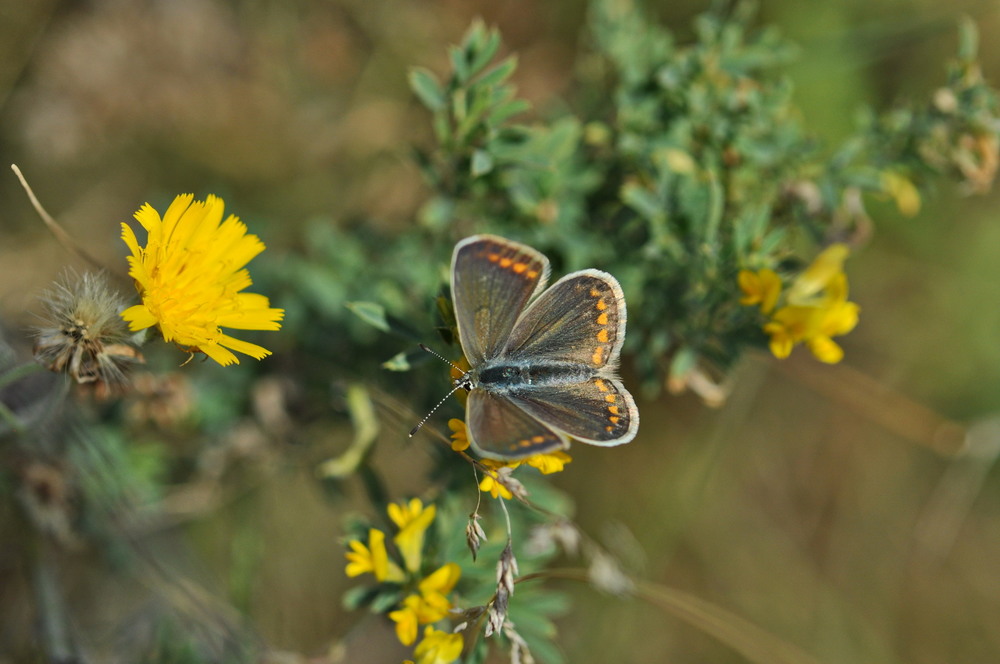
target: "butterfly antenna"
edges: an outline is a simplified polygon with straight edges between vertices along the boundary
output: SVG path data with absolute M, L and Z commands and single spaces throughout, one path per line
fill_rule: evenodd
M 427 352 L 433 355 L 451 366 L 460 372 L 465 373 L 463 369 L 453 362 L 449 360 L 434 350 L 422 343 L 420 343 L 419 346 L 422 350 Z
M 427 415 L 409 432 L 409 437 L 414 436 L 417 431 L 423 426 L 439 407 L 445 403 L 456 391 L 465 387 L 465 383 L 459 383 L 429 411 Z
M 447 400 L 458 390 L 468 387 L 466 381 L 458 381 L 453 389 L 432 408 L 427 414 L 409 433 L 409 437 L 412 437 Z M 418 347 L 450 365 L 457 370 L 465 373 L 463 369 L 426 345 L 422 343 Z

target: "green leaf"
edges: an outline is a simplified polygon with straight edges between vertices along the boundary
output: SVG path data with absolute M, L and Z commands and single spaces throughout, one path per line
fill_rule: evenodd
M 470 172 L 473 177 L 479 177 L 492 171 L 494 166 L 494 161 L 491 154 L 483 150 L 475 150 L 471 160 Z
M 435 112 L 443 110 L 447 104 L 446 96 L 435 76 L 427 69 L 417 67 L 410 70 L 408 78 L 411 89 L 426 107 Z
M 517 55 L 512 55 L 502 61 L 485 72 L 476 82 L 477 85 L 492 87 L 501 83 L 507 79 L 516 70 L 518 63 Z
M 399 353 L 382 363 L 381 367 L 389 371 L 404 372 L 411 370 L 413 366 L 411 360 L 414 354 L 408 351 L 404 351 Z
M 469 70 L 466 50 L 453 46 L 449 48 L 449 55 L 456 81 L 460 84 L 466 83 L 469 78 Z
M 354 431 L 354 437 L 350 446 L 342 455 L 324 461 L 317 469 L 317 473 L 320 477 L 342 479 L 354 473 L 367 455 L 378 435 L 380 428 L 373 404 L 367 389 L 359 384 L 353 384 L 347 390 L 346 401 Z
M 512 116 L 525 112 L 531 108 L 531 104 L 527 101 L 522 99 L 516 99 L 497 107 L 489 114 L 488 119 L 491 125 L 496 126 L 501 124 Z
M 402 591 L 398 586 L 390 585 L 384 585 L 373 599 L 371 603 L 371 609 L 373 613 L 380 614 L 386 613 L 402 600 Z
M 652 192 L 638 184 L 632 183 L 626 183 L 621 190 L 621 199 L 628 206 L 647 219 L 656 222 L 667 219 L 663 202 Z
M 362 320 L 383 332 L 389 332 L 390 328 L 385 309 L 381 305 L 370 302 L 348 302 L 345 306 Z
M 467 49 L 472 57 L 469 68 L 470 76 L 474 76 L 493 59 L 497 52 L 501 43 L 500 31 L 494 30 L 487 30 L 481 21 L 477 21 L 473 29 L 478 30 L 475 43 L 469 43 Z
M 345 609 L 350 610 L 355 610 L 369 603 L 376 594 L 377 589 L 366 586 L 356 586 L 346 590 L 342 596 L 342 603 Z

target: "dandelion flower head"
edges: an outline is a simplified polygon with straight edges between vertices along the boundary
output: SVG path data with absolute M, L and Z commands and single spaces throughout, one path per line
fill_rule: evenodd
M 241 292 L 253 283 L 245 265 L 266 248 L 257 236 L 247 234 L 247 227 L 233 214 L 223 221 L 224 201 L 210 194 L 204 202 L 194 200 L 192 193 L 176 196 L 163 217 L 147 202 L 134 215 L 147 233 L 147 246 L 142 247 L 130 225 L 122 224 L 122 237 L 131 252 L 129 274 L 134 280 L 143 302 L 121 313 L 133 332 L 157 325 L 164 339 L 193 352 L 200 351 L 223 366 L 240 362 L 232 350 L 261 360 L 271 353 L 265 348 L 233 337 L 223 332 L 222 328 L 246 330 L 278 330 L 285 311 L 271 307 L 268 298 L 258 294 Z

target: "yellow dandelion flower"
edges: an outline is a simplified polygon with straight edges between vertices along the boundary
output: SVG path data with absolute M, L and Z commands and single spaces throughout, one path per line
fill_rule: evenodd
M 767 314 L 773 310 L 781 293 L 782 285 L 781 279 L 774 270 L 766 268 L 756 272 L 744 269 L 738 273 L 738 285 L 744 294 L 739 303 L 745 305 L 759 304 L 761 312 Z
M 567 463 L 571 463 L 572 459 L 570 455 L 564 451 L 560 450 L 552 453 L 535 455 L 525 459 L 525 463 L 536 468 L 543 474 L 550 474 L 562 471 Z
M 381 582 L 383 581 L 402 582 L 405 577 L 401 569 L 389 560 L 385 544 L 385 534 L 377 529 L 370 529 L 367 545 L 358 540 L 350 540 L 349 545 L 352 550 L 345 554 L 348 561 L 345 571 L 348 577 L 353 577 L 370 572 Z
M 414 650 L 414 655 L 416 659 L 416 664 L 451 664 L 460 658 L 463 648 L 463 640 L 461 634 L 455 634 L 437 630 L 429 625 L 425 630 L 424 637 Z
M 122 238 L 131 252 L 129 274 L 134 280 L 143 302 L 124 311 L 122 317 L 133 332 L 156 325 L 165 339 L 193 352 L 200 351 L 223 366 L 239 362 L 233 350 L 261 360 L 271 353 L 266 348 L 223 334 L 222 328 L 249 330 L 278 330 L 285 311 L 271 307 L 266 296 L 241 292 L 252 283 L 245 265 L 266 248 L 256 235 L 247 235 L 247 227 L 233 214 L 223 221 L 224 201 L 210 194 L 205 202 L 195 201 L 192 194 L 178 195 L 162 217 L 150 204 L 145 204 L 134 215 L 147 232 L 147 246 L 141 247 L 131 226 L 122 223 Z
M 421 500 L 413 497 L 408 503 L 389 503 L 387 510 L 389 517 L 399 527 L 399 532 L 395 535 L 394 540 L 402 556 L 406 569 L 411 572 L 419 570 L 423 545 L 426 531 L 436 516 L 436 505 L 430 505 L 425 509 Z
M 470 447 L 465 424 L 461 419 L 453 418 L 448 421 L 448 425 L 452 432 L 451 438 L 452 440 L 451 446 L 454 451 L 464 451 Z

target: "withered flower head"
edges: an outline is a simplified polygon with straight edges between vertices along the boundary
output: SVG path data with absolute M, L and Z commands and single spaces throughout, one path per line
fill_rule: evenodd
M 42 296 L 45 309 L 41 324 L 36 326 L 35 359 L 51 371 L 69 374 L 78 384 L 91 384 L 104 391 L 120 387 L 125 381 L 125 373 L 130 364 L 143 361 L 141 354 L 132 346 L 125 343 L 127 332 L 119 313 L 123 307 L 123 303 L 117 294 L 108 287 L 105 277 L 97 274 L 67 272 L 64 277 Z

